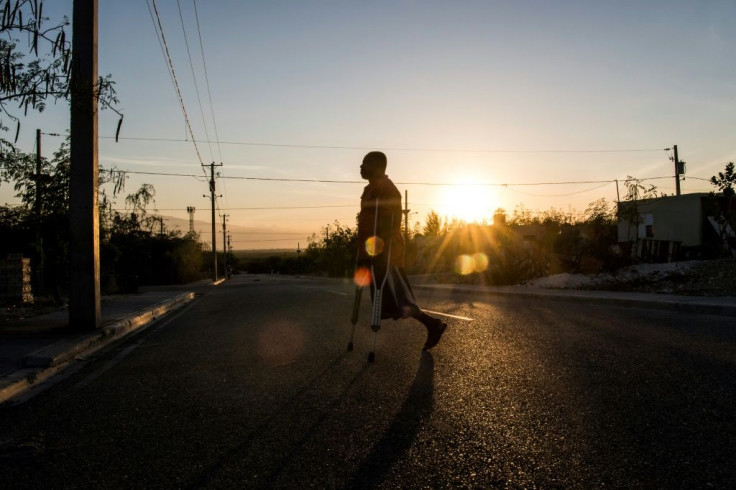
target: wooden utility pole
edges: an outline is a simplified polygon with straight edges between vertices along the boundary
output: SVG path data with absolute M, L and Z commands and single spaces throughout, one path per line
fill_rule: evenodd
M 681 195 L 680 179 L 679 175 L 685 172 L 681 172 L 681 168 L 678 156 L 678 152 L 677 145 L 673 145 L 674 155 L 675 172 L 676 186 L 676 195 Z
M 36 145 L 37 149 L 36 162 L 36 193 L 35 208 L 36 216 L 39 221 L 40 226 L 40 222 L 42 207 L 42 194 L 41 190 L 42 168 L 41 136 L 41 130 L 37 128 L 36 137 Z
M 228 253 L 227 246 L 227 233 L 226 224 L 228 215 L 223 213 L 222 218 L 223 245 L 224 255 L 224 273 L 226 278 L 230 277 L 229 276 L 228 272 L 227 253 Z
M 33 295 L 40 295 L 44 287 L 44 264 L 43 231 L 42 206 L 44 178 L 42 174 L 41 130 L 37 128 L 36 137 L 36 145 L 37 153 L 36 157 L 35 192 L 35 217 L 36 221 L 35 230 L 36 234 L 35 247 L 35 255 L 32 266 L 32 276 L 33 280 L 32 287 L 34 288 Z
M 408 208 L 408 190 L 405 190 L 405 206 L 403 211 L 405 223 L 404 232 L 404 238 L 406 243 L 408 243 L 409 239 L 408 234 L 408 218 L 410 210 Z
M 615 181 L 616 185 L 617 197 L 617 202 L 620 202 L 619 186 L 619 182 L 617 178 Z
M 99 221 L 97 201 L 98 167 L 98 108 L 97 93 L 98 67 L 97 63 L 98 17 L 98 0 L 73 0 L 73 49 L 71 87 L 71 140 L 70 151 L 71 161 L 70 216 L 71 222 L 69 323 L 75 329 L 88 330 L 99 328 L 101 321 L 99 230 Z
M 229 233 L 228 232 L 227 239 L 226 253 L 232 253 L 231 238 L 231 234 Z M 226 276 L 229 280 L 231 276 L 230 270 L 226 270 Z
M 210 165 L 210 188 L 211 210 L 211 225 L 212 241 L 213 263 L 213 282 L 218 281 L 217 262 L 216 234 L 215 207 L 215 202 L 216 196 L 215 191 L 216 189 L 214 168 L 217 166 L 222 166 L 222 164 L 216 165 L 213 161 Z

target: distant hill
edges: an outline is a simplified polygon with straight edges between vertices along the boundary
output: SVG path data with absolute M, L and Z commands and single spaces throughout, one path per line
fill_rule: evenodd
M 309 232 L 287 228 L 267 227 L 248 227 L 228 223 L 227 229 L 231 237 L 231 243 L 233 250 L 271 250 L 296 251 L 298 246 L 302 251 L 307 248 L 309 235 L 319 230 Z M 162 216 L 167 230 L 179 230 L 183 233 L 189 232 L 189 220 L 170 216 Z M 211 222 L 194 219 L 194 230 L 200 235 L 202 242 L 211 243 Z M 220 248 L 222 244 L 222 222 L 218 220 L 216 224 L 217 239 L 217 247 Z
M 290 257 L 298 255 L 296 251 L 292 249 L 262 249 L 258 250 L 239 250 L 232 252 L 236 257 L 241 260 L 264 259 L 272 256 L 283 257 Z

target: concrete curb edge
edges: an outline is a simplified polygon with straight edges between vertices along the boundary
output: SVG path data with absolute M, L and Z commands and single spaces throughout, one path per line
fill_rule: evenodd
M 184 305 L 194 299 L 196 293 L 190 292 L 185 292 L 121 319 L 103 326 L 97 332 L 83 334 L 70 340 L 61 341 L 27 355 L 24 360 L 24 368 L 0 379 L 0 404 L 5 402 L 43 382 L 62 371 L 74 362 L 80 355 L 91 354 L 110 343 L 147 326 L 167 313 Z

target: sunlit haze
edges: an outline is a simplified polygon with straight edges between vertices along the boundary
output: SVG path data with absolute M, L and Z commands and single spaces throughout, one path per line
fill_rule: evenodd
M 447 219 L 457 219 L 467 222 L 490 222 L 494 210 L 499 207 L 501 203 L 494 188 L 486 185 L 474 185 L 471 178 L 455 180 L 452 186 L 443 187 L 441 198 L 436 208 Z
M 402 193 L 408 192 L 409 221 L 423 223 L 431 209 L 448 218 L 491 222 L 495 208 L 584 212 L 588 204 L 602 197 L 613 203 L 627 175 L 647 180 L 665 194 L 675 193 L 671 146 L 678 145 L 680 159 L 687 162 L 683 193 L 711 191 L 707 179 L 736 159 L 733 130 L 736 126 L 735 1 L 648 1 L 644 2 L 530 1 L 508 2 L 478 1 L 279 2 L 197 1 L 183 0 L 163 1 L 99 2 L 99 72 L 115 79 L 120 110 L 125 116 L 118 143 L 114 139 L 118 116 L 106 110 L 99 115 L 100 165 L 130 171 L 125 192 L 134 192 L 143 182 L 155 185 L 157 213 L 181 220 L 170 225 L 186 229 L 187 206 L 194 207 L 199 229 L 208 230 L 210 217 L 207 176 L 210 162 L 219 164 L 217 215 L 227 214 L 235 249 L 307 247 L 307 237 L 335 221 L 353 227 L 363 185 L 358 168 L 367 150 L 382 150 L 389 156 L 387 173 Z M 35 128 L 45 132 L 42 150 L 49 158 L 62 140 L 49 134 L 68 130 L 68 104 L 60 102 L 24 119 L 18 144 L 24 151 L 35 152 Z M 157 9 L 194 137 L 189 133 L 155 26 Z M 53 19 L 72 14 L 72 0 L 45 1 L 44 14 Z M 0 184 L 0 202 L 17 203 L 11 184 Z

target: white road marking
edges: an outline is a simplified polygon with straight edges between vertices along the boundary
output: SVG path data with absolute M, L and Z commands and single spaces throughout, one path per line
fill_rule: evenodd
M 432 314 L 439 315 L 456 319 L 466 321 L 475 321 L 471 318 L 448 314 L 434 311 L 430 310 L 422 310 L 424 311 Z

